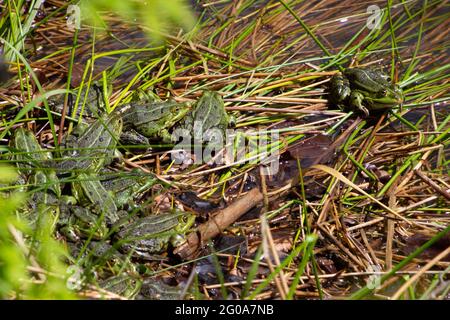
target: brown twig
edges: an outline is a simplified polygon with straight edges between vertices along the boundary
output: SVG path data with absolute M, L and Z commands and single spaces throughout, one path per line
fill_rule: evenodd
M 445 190 L 438 185 L 432 180 L 422 173 L 420 170 L 416 169 L 415 171 L 414 169 L 414 173 L 425 182 L 432 188 L 437 192 L 443 196 L 448 200 L 450 200 L 450 193 Z
M 186 242 L 181 245 L 174 250 L 174 253 L 178 255 L 183 259 L 187 259 L 192 258 L 204 242 L 218 235 L 231 224 L 238 219 L 245 213 L 252 208 L 261 203 L 263 199 L 263 195 L 258 188 L 254 188 L 242 197 L 234 202 L 226 208 L 220 211 L 209 219 L 206 223 L 199 225 L 196 232 L 190 233 L 187 238 Z

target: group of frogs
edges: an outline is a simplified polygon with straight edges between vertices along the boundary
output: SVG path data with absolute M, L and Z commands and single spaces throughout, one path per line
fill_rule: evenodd
M 59 158 L 54 158 L 50 150 L 42 148 L 32 132 L 23 128 L 16 129 L 10 143 L 13 156 L 21 174 L 23 184 L 32 188 L 31 197 L 28 202 L 28 210 L 32 223 L 38 223 L 39 214 L 48 209 L 54 217 L 59 231 L 72 244 L 82 243 L 89 238 L 88 246 L 94 256 L 109 259 L 121 259 L 125 256 L 153 260 L 156 254 L 165 250 L 170 242 L 174 247 L 183 242 L 187 233 L 194 229 L 195 215 L 184 212 L 172 212 L 155 215 L 143 211 L 140 201 L 142 197 L 157 180 L 151 175 L 138 171 L 118 172 L 107 168 L 117 156 L 118 150 L 128 150 L 125 146 L 134 145 L 147 146 L 153 141 L 174 143 L 171 132 L 179 128 L 195 139 L 202 139 L 205 132 L 212 131 L 224 137 L 225 131 L 233 120 L 226 112 L 222 97 L 216 92 L 205 91 L 195 104 L 179 103 L 171 99 L 163 101 L 154 96 L 139 94 L 129 103 L 108 114 L 99 114 L 97 107 L 102 104 L 103 98 L 96 88 L 87 93 L 90 98 L 86 112 L 87 117 L 92 116 L 92 121 L 79 123 L 70 134 L 66 136 L 58 150 Z M 330 82 L 330 100 L 341 109 L 357 111 L 367 116 L 374 110 L 386 110 L 402 102 L 401 90 L 390 82 L 382 72 L 352 67 L 333 77 Z M 113 276 L 103 287 L 126 287 L 122 284 L 130 279 L 122 276 Z M 55 103 L 56 109 L 63 104 Z
M 120 149 L 129 152 L 128 145 L 133 144 L 148 147 L 153 141 L 174 142 L 169 130 L 181 129 L 194 138 L 201 137 L 203 132 L 213 131 L 223 137 L 231 119 L 225 111 L 223 99 L 217 92 L 205 91 L 195 104 L 178 103 L 173 100 L 163 101 L 151 96 L 139 94 L 138 98 L 110 113 L 99 114 L 98 110 L 89 109 L 91 121 L 80 123 L 62 142 L 58 150 L 60 157 L 56 158 L 52 155 L 56 150 L 43 149 L 32 131 L 22 128 L 16 129 L 10 141 L 12 160 L 17 164 L 21 177 L 21 184 L 28 187 L 31 195 L 27 206 L 28 220 L 34 225 L 43 213 L 50 213 L 57 222 L 57 228 L 60 234 L 65 237 L 70 245 L 75 244 L 79 247 L 87 239 L 92 254 L 100 258 L 116 259 L 124 255 L 146 260 L 152 260 L 157 258 L 156 254 L 165 250 L 170 242 L 174 247 L 184 242 L 185 234 L 193 229 L 195 218 L 193 214 L 185 212 L 171 212 L 155 215 L 146 212 L 141 198 L 157 180 L 154 176 L 137 170 L 124 172 L 107 169 L 113 160 L 120 157 Z M 102 101 L 95 96 L 99 93 L 95 88 L 87 93 L 92 96 L 90 101 Z M 55 104 L 56 109 L 61 104 Z
M 61 158 L 54 159 L 51 152 L 42 148 L 32 132 L 18 127 L 10 141 L 13 157 L 28 185 L 37 187 L 44 190 L 34 190 L 30 203 L 33 210 L 39 203 L 49 207 L 58 207 L 60 229 L 68 239 L 75 241 L 81 238 L 103 239 L 108 232 L 108 227 L 123 223 L 123 208 L 135 207 L 137 203 L 132 200 L 138 198 L 156 181 L 153 176 L 136 171 L 128 172 L 116 172 L 105 169 L 117 156 L 117 151 L 123 145 L 123 141 L 146 145 L 154 141 L 172 142 L 169 130 L 176 125 L 196 137 L 202 134 L 197 128 L 208 131 L 214 129 L 223 135 L 231 119 L 225 111 L 223 99 L 218 93 L 206 91 L 193 106 L 185 103 L 178 103 L 173 100 L 163 101 L 145 96 L 145 101 L 133 101 L 113 113 L 101 115 L 91 123 L 80 123 L 63 141 L 60 148 Z M 145 239 L 128 243 L 122 247 L 133 249 L 135 253 L 160 251 L 162 247 L 160 243 L 161 238 L 167 239 L 166 235 L 155 240 L 154 234 L 176 229 L 183 224 L 179 231 L 184 233 L 193 223 L 193 219 L 175 214 L 148 216 L 128 224 L 117 232 L 119 237 L 146 236 L 152 239 L 151 243 Z M 71 190 L 64 194 L 61 190 Z M 138 248 L 139 241 L 142 248 Z

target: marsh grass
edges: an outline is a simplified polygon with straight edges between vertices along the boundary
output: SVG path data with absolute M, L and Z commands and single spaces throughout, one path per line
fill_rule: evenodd
M 125 160 L 112 166 L 124 175 L 133 168 L 156 175 L 163 183 L 149 190 L 146 206 L 155 213 L 178 205 L 175 195 L 188 189 L 205 198 L 234 201 L 255 181 L 259 184 L 270 183 L 263 190 L 266 200 L 258 215 L 250 215 L 223 231 L 226 237 L 245 236 L 246 242 L 213 249 L 206 247 L 197 259 L 177 264 L 171 259 L 138 265 L 134 276 L 164 279 L 172 283 L 189 282 L 196 298 L 283 299 L 323 298 L 384 299 L 445 299 L 448 295 L 448 256 L 435 261 L 432 249 L 439 242 L 448 247 L 449 201 L 441 194 L 449 191 L 448 151 L 449 115 L 447 101 L 449 96 L 448 3 L 444 1 L 400 1 L 357 3 L 353 1 L 243 1 L 196 3 L 198 19 L 194 32 L 188 33 L 156 30 L 147 24 L 127 23 L 114 15 L 104 15 L 105 29 L 85 26 L 75 32 L 67 31 L 64 13 L 67 3 L 46 0 L 45 9 L 33 29 L 27 21 L 35 19 L 25 12 L 23 20 L 17 20 L 18 9 L 2 4 L 1 36 L 11 62 L 10 70 L 16 76 L 0 89 L 2 124 L 0 130 L 2 162 L 12 165 L 7 146 L 14 128 L 24 126 L 34 131 L 42 144 L 52 150 L 55 160 L 60 158 L 58 147 L 64 135 L 73 130 L 82 117 L 75 114 L 60 114 L 50 109 L 44 97 L 67 93 L 73 86 L 91 86 L 96 80 L 107 94 L 107 112 L 131 100 L 132 92 L 152 88 L 162 99 L 172 97 L 179 101 L 195 101 L 205 89 L 220 91 L 230 113 L 237 117 L 237 129 L 280 130 L 282 139 L 269 147 L 287 156 L 297 142 L 322 134 L 337 138 L 355 121 L 356 128 L 336 150 L 336 156 L 329 160 L 326 167 L 303 167 L 297 158 L 291 174 L 301 182 L 295 188 L 276 180 L 276 176 L 261 178 L 257 163 L 235 163 L 211 168 L 208 164 L 185 167 L 174 165 L 167 148 L 156 147 L 144 153 L 124 152 Z M 405 99 L 403 105 L 378 119 L 363 120 L 328 106 L 326 86 L 332 74 L 351 65 L 381 68 L 403 88 Z M 135 261 L 127 257 L 118 265 L 86 257 L 89 239 L 76 257 L 68 263 L 84 266 L 86 283 L 79 293 L 89 297 L 97 297 L 99 280 L 94 277 L 128 272 Z M 367 29 L 367 6 L 377 4 L 383 11 L 380 28 Z M 311 195 L 308 183 L 312 179 L 323 188 Z M 85 111 L 84 98 L 78 94 L 75 102 Z M 203 269 L 214 270 L 216 277 L 207 277 Z M 409 240 L 419 236 L 426 240 L 414 244 Z M 165 45 L 150 40 L 155 39 L 166 39 Z M 252 137 L 243 135 L 242 139 L 251 143 Z M 61 183 L 69 183 L 73 177 L 65 177 Z M 431 261 L 426 270 L 419 269 Z M 31 276 L 40 273 L 32 269 Z

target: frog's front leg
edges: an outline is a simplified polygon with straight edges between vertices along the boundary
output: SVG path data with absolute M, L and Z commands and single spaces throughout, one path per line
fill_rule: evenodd
M 173 142 L 172 140 L 172 136 L 167 129 L 162 129 L 159 133 L 160 138 L 161 138 L 163 143 L 165 143 L 169 144 Z
M 232 128 L 236 127 L 236 125 L 237 121 L 235 116 L 233 115 L 229 115 L 228 118 L 228 126 Z
M 149 140 L 143 135 L 132 129 L 128 129 L 130 130 L 121 133 L 120 140 L 123 146 L 134 145 L 149 145 Z
M 360 92 L 356 91 L 352 91 L 350 97 L 349 102 L 351 106 L 356 108 L 364 113 L 366 117 L 369 116 L 369 111 L 363 104 L 364 98 L 364 94 L 363 94 Z
M 69 204 L 76 203 L 76 200 L 74 199 L 63 198 L 59 206 L 59 217 L 58 221 L 59 227 L 59 232 L 69 240 L 73 242 L 77 242 L 80 241 L 79 231 L 74 223 L 74 218 L 72 215 L 68 206 Z

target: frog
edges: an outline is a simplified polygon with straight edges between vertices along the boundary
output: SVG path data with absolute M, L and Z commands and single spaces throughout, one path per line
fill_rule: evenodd
M 134 257 L 146 260 L 153 260 L 157 257 L 154 255 L 167 249 L 169 242 L 173 247 L 177 247 L 185 241 L 185 234 L 190 232 L 195 222 L 195 215 L 184 212 L 172 212 L 155 215 L 152 215 L 140 218 L 122 227 L 116 234 L 116 246 L 124 253 L 130 254 Z
M 100 215 L 104 215 L 107 224 L 111 225 L 119 220 L 118 209 L 113 194 L 105 189 L 99 179 L 100 179 L 97 174 L 89 173 L 80 173 L 72 184 L 72 194 L 82 206 L 88 206 Z
M 27 200 L 28 207 L 32 210 L 36 210 L 38 206 L 43 205 L 55 205 L 59 203 L 61 197 L 60 182 L 56 176 L 49 178 L 48 173 L 38 170 L 28 178 L 27 183 L 29 186 L 29 190 L 30 194 Z M 55 192 L 55 188 L 47 186 L 53 186 L 57 184 L 57 192 Z
M 92 255 L 93 257 L 102 259 L 107 260 L 124 261 L 125 260 L 125 256 L 123 255 L 115 248 L 109 243 L 104 241 L 90 241 L 88 245 L 88 249 L 89 249 L 88 253 Z
M 393 84 L 389 81 L 389 77 L 382 72 L 377 70 L 358 68 L 347 68 L 343 73 L 333 76 L 330 82 L 330 101 L 343 110 L 354 110 L 368 117 L 371 112 L 383 112 L 402 104 L 403 100 L 403 95 L 402 91 L 397 85 Z
M 134 169 L 129 172 L 114 172 L 106 169 L 99 173 L 99 178 L 103 186 L 106 190 L 114 195 L 114 200 L 118 208 L 132 207 L 136 207 L 136 200 L 140 199 L 144 193 L 150 189 L 158 180 L 154 175 L 148 173 L 144 173 L 137 169 Z
M 106 240 L 100 240 L 90 239 L 86 241 L 68 241 L 67 243 L 70 254 L 72 257 L 76 257 L 79 259 L 84 259 L 83 263 L 84 262 L 88 263 L 96 263 L 102 265 L 108 262 L 109 266 L 115 265 L 119 266 L 119 272 L 121 268 L 126 262 L 127 257 L 122 254 L 115 248 Z M 132 268 L 129 271 L 136 272 L 133 265 L 128 266 Z
M 40 188 L 39 192 L 46 192 L 47 188 L 51 193 L 53 197 L 59 198 L 61 195 L 61 191 L 60 182 L 56 174 L 55 170 L 45 167 L 45 163 L 52 160 L 52 155 L 50 151 L 43 150 L 32 131 L 26 129 L 21 127 L 16 129 L 10 141 L 11 160 L 16 162 L 18 168 L 23 177 L 28 183 L 36 188 Z
M 146 278 L 143 282 L 139 294 L 136 298 L 140 300 L 193 300 L 195 297 L 191 292 L 184 290 L 181 285 L 175 286 L 171 286 L 165 283 L 164 283 L 162 279 Z
M 64 148 L 62 151 L 62 161 L 58 162 L 55 166 L 63 172 L 70 172 L 75 169 L 91 170 L 93 172 L 97 172 L 101 168 L 111 163 L 116 149 L 117 142 L 122 131 L 123 123 L 122 119 L 119 114 L 111 113 L 111 114 L 102 116 L 91 124 L 81 123 L 77 126 L 73 133 L 66 137 L 63 143 Z
M 136 295 L 140 292 L 142 284 L 142 280 L 138 278 L 127 273 L 123 273 L 118 275 L 113 276 L 99 282 L 100 287 L 105 290 L 121 296 L 127 299 L 134 299 Z
M 19 172 L 18 189 L 29 194 L 26 200 L 26 204 L 20 212 L 21 216 L 33 230 L 37 228 L 41 217 L 44 212 L 53 214 L 54 211 L 53 206 L 57 204 L 61 195 L 61 184 L 54 170 L 45 167 L 44 162 L 51 161 L 52 157 L 51 152 L 42 149 L 33 132 L 22 127 L 15 130 L 10 140 L 10 152 L 11 150 L 10 160 L 15 161 Z
M 124 127 L 124 134 L 120 137 L 123 144 L 137 142 L 133 144 L 147 144 L 151 141 L 159 140 L 168 144 L 172 142 L 172 136 L 169 131 L 176 124 L 183 119 L 190 109 L 189 103 L 179 103 L 172 99 L 166 101 L 154 100 L 146 102 L 133 102 L 123 107 L 118 111 L 122 116 Z
M 100 240 L 106 237 L 109 230 L 104 219 L 94 212 L 90 208 L 71 204 L 61 201 L 59 208 L 59 217 L 58 222 L 60 233 L 64 235 L 68 240 L 76 242 L 82 239 L 90 238 L 96 240 Z
M 235 118 L 227 114 L 225 108 L 223 99 L 219 93 L 214 91 L 204 91 L 202 95 L 191 110 L 176 129 L 186 130 L 194 140 L 194 143 L 201 142 L 210 141 L 219 143 L 223 143 L 226 136 L 226 130 L 229 126 L 233 127 L 235 124 Z
M 93 82 L 91 85 L 78 88 L 71 90 L 68 94 L 68 100 L 66 113 L 68 116 L 73 118 L 82 116 L 85 118 L 89 118 L 96 119 L 107 111 L 106 110 L 105 97 L 103 93 L 103 88 L 98 82 Z M 48 104 L 51 110 L 60 114 L 63 112 L 64 104 L 66 93 L 63 94 L 55 95 L 48 98 Z M 112 86 L 108 84 L 107 91 L 112 92 Z M 77 97 L 78 99 L 78 105 L 77 102 Z

